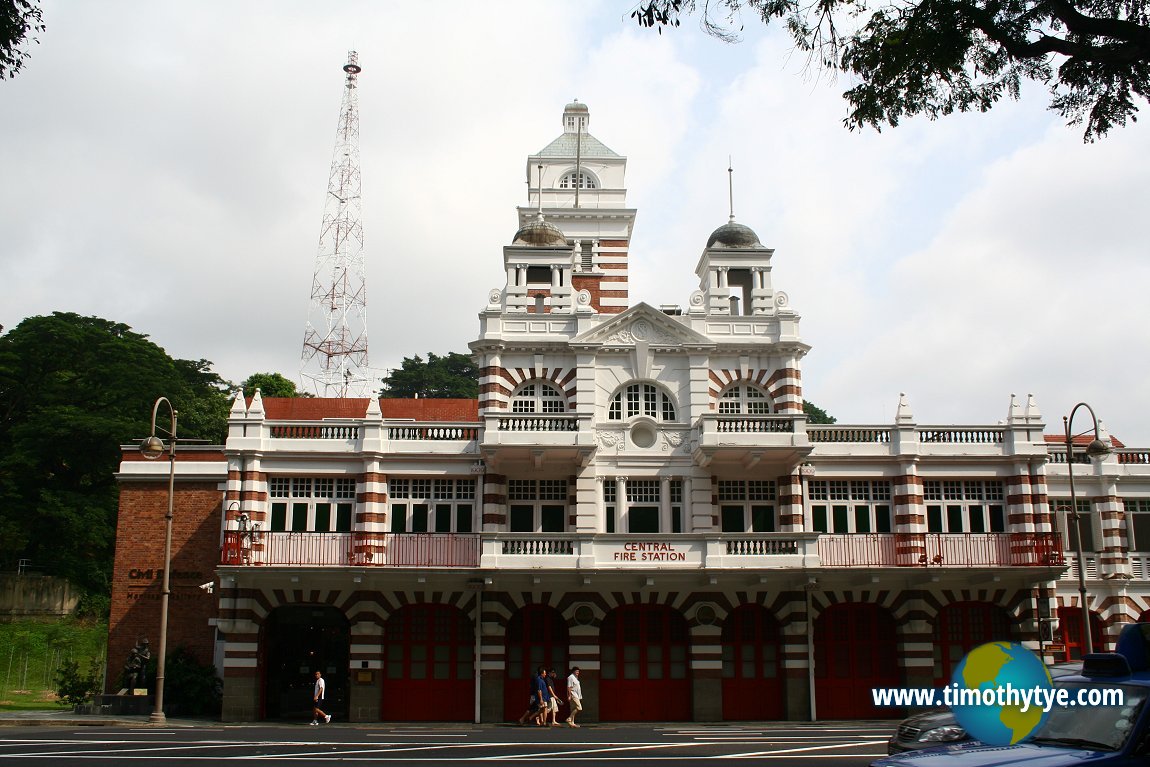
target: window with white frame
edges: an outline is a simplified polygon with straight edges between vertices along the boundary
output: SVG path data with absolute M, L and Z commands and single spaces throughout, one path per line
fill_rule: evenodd
M 1097 552 L 1097 547 L 1094 526 L 1093 504 L 1090 499 L 1076 498 L 1075 505 L 1081 518 L 1080 523 L 1076 524 L 1069 498 L 1050 498 L 1049 503 L 1052 511 L 1054 511 L 1055 527 L 1062 535 L 1063 541 L 1069 551 L 1077 551 L 1079 530 L 1081 530 L 1083 551 Z
M 559 188 L 564 189 L 573 189 L 577 186 L 581 189 L 593 189 L 598 188 L 598 183 L 593 175 L 585 171 L 579 172 L 572 171 L 563 175 L 559 182 Z M 578 177 L 578 183 L 575 181 Z
M 772 480 L 719 480 L 718 485 L 718 494 L 721 528 L 723 532 L 774 532 L 778 529 L 776 515 L 776 483 Z
M 513 532 L 533 532 L 556 533 L 565 531 L 568 503 L 568 484 L 566 479 L 509 479 L 508 484 L 509 530 Z
M 937 533 L 973 533 L 1006 532 L 1006 521 L 1003 482 L 995 480 L 924 480 L 923 486 L 928 532 Z
M 840 534 L 857 533 L 892 533 L 891 483 L 886 480 L 809 480 L 808 485 L 808 496 L 810 501 L 811 529 L 816 532 Z
M 1129 551 L 1150 552 L 1150 498 L 1123 498 L 1122 501 L 1126 516 L 1128 535 L 1128 547 Z
M 416 533 L 471 533 L 475 528 L 474 520 L 476 479 L 439 479 L 393 478 L 388 481 L 388 493 L 391 524 L 390 528 L 393 533 L 411 532 Z
M 740 384 L 729 387 L 720 394 L 718 402 L 718 414 L 763 415 L 771 413 L 771 400 L 765 391 L 753 385 L 747 384 Z
M 626 524 L 620 524 L 621 510 L 617 502 L 617 481 L 611 477 L 603 482 L 604 505 L 606 516 L 606 532 L 655 533 L 669 532 L 662 529 L 663 479 L 628 479 L 625 484 L 627 499 Z M 670 478 L 667 482 L 670 517 L 670 533 L 681 533 L 684 529 L 683 480 Z
M 564 395 L 556 388 L 549 384 L 541 382 L 532 382 L 521 386 L 511 397 L 511 412 L 527 414 L 536 413 L 548 414 L 565 412 L 566 404 Z
M 355 478 L 335 477 L 269 477 L 269 490 L 271 514 L 269 530 L 274 531 L 309 532 L 351 532 L 356 492 L 356 482 Z
M 646 416 L 657 420 L 670 422 L 676 420 L 676 411 L 674 401 L 660 388 L 652 384 L 631 384 L 616 392 L 609 403 L 608 420 L 622 421 L 639 416 Z

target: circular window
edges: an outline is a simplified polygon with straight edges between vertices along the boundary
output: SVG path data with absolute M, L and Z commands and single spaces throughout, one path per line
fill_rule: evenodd
M 714 607 L 708 604 L 705 604 L 698 607 L 695 613 L 696 622 L 701 625 L 714 625 L 717 616 Z
M 590 625 L 594 622 L 595 616 L 594 611 L 590 605 L 582 604 L 576 607 L 573 614 L 573 618 L 575 623 L 582 626 Z
M 654 427 L 648 423 L 637 423 L 631 428 L 630 437 L 633 444 L 640 448 L 651 448 L 655 443 L 657 435 Z

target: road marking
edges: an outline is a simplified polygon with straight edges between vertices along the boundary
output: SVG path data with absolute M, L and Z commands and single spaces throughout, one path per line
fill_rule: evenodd
M 854 743 L 832 744 L 819 745 L 787 749 L 743 753 L 739 754 L 730 754 L 720 757 L 716 756 L 710 758 L 764 758 L 773 757 L 778 755 L 791 754 L 821 750 L 861 747 L 873 747 L 876 742 L 868 741 Z

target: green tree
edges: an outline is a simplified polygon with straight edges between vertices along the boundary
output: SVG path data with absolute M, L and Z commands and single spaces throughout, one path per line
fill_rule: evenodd
M 66 578 L 85 591 L 107 595 L 112 562 L 118 495 L 114 474 L 120 462 L 120 446 L 148 436 L 152 407 L 157 397 L 166 396 L 180 413 L 179 436 L 221 442 L 226 434 L 228 384 L 211 371 L 208 361 L 173 360 L 158 346 L 122 323 L 60 312 L 26 319 L 0 338 L 0 567 L 13 570 L 19 558 L 29 558 L 37 570 Z
M 727 42 L 739 39 L 738 20 L 743 10 L 765 23 L 780 22 L 813 63 L 852 74 L 860 83 L 843 94 L 851 108 L 844 122 L 850 128 L 897 126 L 901 118 L 922 114 L 932 119 L 957 111 L 987 111 L 1004 96 L 1017 99 L 1024 79 L 1047 84 L 1051 94 L 1050 108 L 1073 125 L 1085 124 L 1084 140 L 1091 141 L 1136 118 L 1138 103 L 1150 99 L 1150 0 L 879 0 L 873 4 L 850 0 L 822 0 L 809 4 L 786 0 L 648 0 L 631 13 L 641 26 L 658 28 L 679 26 L 681 15 L 699 11 L 703 28 Z
M 804 401 L 803 406 L 803 410 L 808 419 L 808 423 L 817 424 L 833 424 L 837 422 L 836 418 L 829 415 L 826 411 L 809 401 Z
M 383 378 L 384 388 L 379 395 L 384 398 L 477 398 L 479 388 L 479 370 L 468 354 L 450 353 L 443 357 L 429 352 L 427 362 L 419 356 L 404 358 L 401 369 L 391 371 Z
M 22 46 L 29 40 L 34 43 L 40 42 L 34 35 L 45 30 L 45 26 L 42 21 L 42 11 L 36 0 L 0 0 L 0 80 L 13 78 L 21 69 L 24 62 L 30 55 Z
M 271 372 L 251 374 L 243 383 L 242 387 L 245 397 L 252 397 L 256 388 L 260 389 L 262 397 L 280 397 L 284 398 L 307 397 L 314 396 L 309 393 L 298 391 L 295 383 L 281 374 Z

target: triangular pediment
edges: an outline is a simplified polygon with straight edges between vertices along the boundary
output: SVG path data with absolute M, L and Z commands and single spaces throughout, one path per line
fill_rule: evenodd
M 571 346 L 632 347 L 639 343 L 644 343 L 650 347 L 667 348 L 684 347 L 695 349 L 715 346 L 712 340 L 677 321 L 673 318 L 645 303 L 639 303 L 600 325 L 578 336 L 571 341 Z

